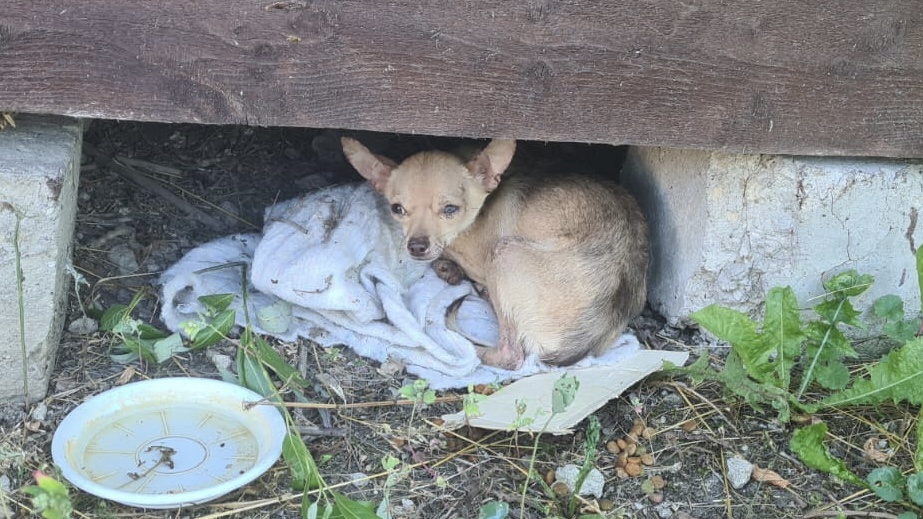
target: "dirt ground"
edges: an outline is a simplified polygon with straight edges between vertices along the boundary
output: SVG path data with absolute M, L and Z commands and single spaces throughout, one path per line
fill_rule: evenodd
M 74 266 L 86 282 L 71 290 L 69 324 L 119 303 L 127 304 L 139 291 L 145 291 L 135 315 L 158 327 L 158 274 L 198 244 L 236 232 L 260 230 L 265 206 L 328 185 L 361 180 L 342 160 L 336 131 L 126 123 L 96 121 L 88 129 L 80 185 Z M 309 397 L 320 403 L 342 402 L 327 390 L 331 380 L 341 387 L 350 407 L 331 410 L 307 410 L 297 413 L 305 438 L 328 484 L 345 484 L 339 490 L 354 498 L 378 503 L 388 494 L 392 518 L 476 518 L 483 503 L 495 500 L 510 503 L 510 517 L 564 517 L 566 498 L 556 499 L 523 477 L 533 455 L 540 474 L 583 461 L 586 422 L 575 435 L 542 437 L 533 451 L 533 436 L 462 429 L 457 436 L 439 430 L 431 421 L 443 413 L 459 411 L 462 392 L 440 392 L 447 402 L 414 408 L 391 403 L 412 377 L 388 371 L 346 349 L 323 350 L 306 341 L 273 345 L 316 384 Z M 787 449 L 792 429 L 723 396 L 718 386 L 654 376 L 596 412 L 602 427 L 595 465 L 606 478 L 603 499 L 587 498 L 582 510 L 612 517 L 682 519 L 836 517 L 839 510 L 858 517 L 895 517 L 874 498 L 805 467 Z M 114 362 L 109 353 L 115 342 L 111 335 L 73 326 L 65 333 L 47 399 L 28 408 L 20 404 L 0 405 L 0 517 L 29 517 L 29 499 L 18 489 L 30 483 L 34 468 L 49 470 L 51 434 L 68 411 L 92 396 L 124 382 L 177 375 L 218 378 L 214 353 L 235 356 L 235 346 L 227 340 L 202 352 L 177 356 L 161 365 L 137 362 L 126 365 Z M 168 518 L 173 517 L 299 517 L 297 500 L 291 499 L 290 474 L 281 462 L 255 482 L 211 504 L 180 511 L 145 511 L 113 504 L 73 489 L 76 517 Z M 713 355 L 720 362 L 721 348 L 705 347 L 696 330 L 665 327 L 658 316 L 648 313 L 633 322 L 636 333 L 646 347 Z M 617 165 L 624 151 L 606 146 L 534 144 L 525 148 L 592 167 Z M 640 420 L 649 430 L 637 441 L 646 457 L 640 476 L 626 477 L 612 448 Z M 729 482 L 727 460 L 736 456 L 775 472 L 791 484 L 787 488 L 752 480 L 736 490 Z M 362 140 L 396 158 L 423 147 L 448 144 L 444 139 L 368 134 Z M 842 440 L 831 447 L 837 455 L 858 460 L 857 449 L 873 431 L 866 421 L 852 420 L 836 429 Z M 404 469 L 388 480 L 382 473 L 382 459 L 389 455 L 402 461 Z

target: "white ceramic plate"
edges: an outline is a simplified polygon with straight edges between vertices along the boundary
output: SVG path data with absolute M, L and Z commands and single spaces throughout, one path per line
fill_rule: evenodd
M 81 404 L 65 417 L 55 432 L 52 443 L 52 456 L 65 478 L 80 489 L 100 497 L 131 506 L 146 508 L 172 508 L 201 503 L 214 499 L 249 483 L 271 467 L 281 454 L 286 427 L 281 414 L 274 406 L 245 404 L 262 400 L 259 394 L 242 387 L 221 381 L 196 378 L 164 378 L 133 383 L 107 391 Z

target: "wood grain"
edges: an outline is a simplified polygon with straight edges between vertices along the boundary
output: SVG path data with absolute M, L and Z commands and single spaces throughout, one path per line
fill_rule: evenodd
M 616 143 L 770 153 L 923 157 L 923 10 L 918 0 L 838 0 L 834 2 L 799 0 L 498 1 L 220 0 L 3 0 L 0 4 L 0 110 L 136 120 L 340 128 L 445 135 Z

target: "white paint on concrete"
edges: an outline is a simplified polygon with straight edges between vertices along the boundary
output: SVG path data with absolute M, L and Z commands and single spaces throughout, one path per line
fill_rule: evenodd
M 923 208 L 923 163 L 891 160 L 745 155 L 657 148 L 631 148 L 623 174 L 623 181 L 641 200 L 651 222 L 653 259 L 649 294 L 652 305 L 674 323 L 683 321 L 690 313 L 714 302 L 757 315 L 766 290 L 774 286 L 792 285 L 802 305 L 814 305 L 810 298 L 823 294 L 822 280 L 850 268 L 875 276 L 876 284 L 859 302 L 860 306 L 891 292 L 903 297 L 910 312 L 921 308 L 914 267 L 913 248 L 923 244 L 923 222 L 917 226 L 917 215 Z
M 36 400 L 45 395 L 62 329 L 67 289 L 65 265 L 69 262 L 73 235 L 83 125 L 77 120 L 58 117 L 16 116 L 16 127 L 0 131 L 0 292 L 3 296 L 0 300 L 0 401 L 19 400 L 25 396 L 23 376 L 24 362 L 28 373 L 29 399 Z M 23 357 L 15 268 L 16 262 L 14 242 L 17 217 L 21 220 L 18 240 L 23 275 L 22 279 L 25 322 L 24 332 L 26 351 Z

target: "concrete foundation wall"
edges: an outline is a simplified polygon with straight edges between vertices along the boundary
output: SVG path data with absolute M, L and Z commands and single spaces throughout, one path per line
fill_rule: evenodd
M 920 309 L 913 252 L 923 241 L 923 228 L 917 225 L 918 213 L 923 206 L 923 163 L 891 160 L 744 155 L 657 148 L 631 148 L 623 173 L 623 181 L 641 200 L 651 223 L 653 258 L 649 296 L 652 305 L 674 323 L 682 321 L 690 313 L 714 302 L 756 314 L 767 290 L 774 286 L 792 285 L 803 305 L 811 305 L 809 298 L 823 294 L 822 279 L 851 268 L 875 276 L 876 284 L 859 303 L 869 303 L 881 295 L 893 293 L 903 297 L 910 312 Z
M 63 325 L 63 313 L 69 279 L 65 267 L 69 263 L 75 218 L 82 132 L 80 121 L 58 117 L 16 116 L 16 127 L 0 131 L 0 295 L 0 401 L 41 398 L 45 395 Z M 20 298 L 16 280 L 17 244 L 22 271 L 22 296 L 24 327 L 20 327 Z M 27 372 L 28 396 L 25 389 L 23 365 Z M 20 339 L 23 335 L 25 339 L 25 353 Z

